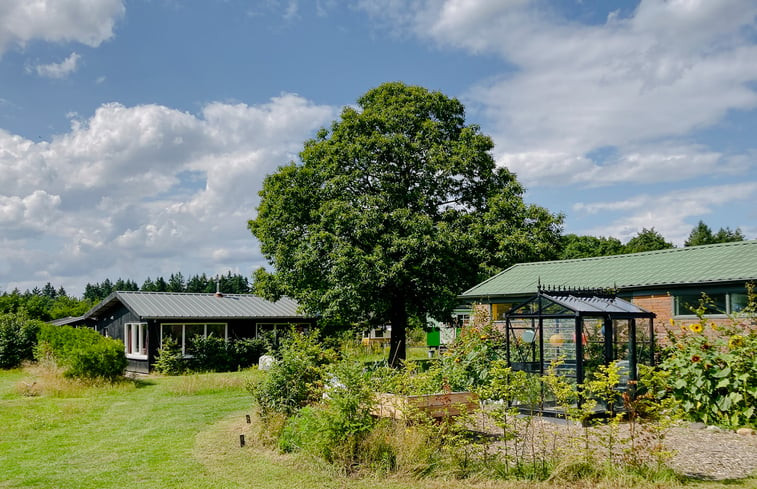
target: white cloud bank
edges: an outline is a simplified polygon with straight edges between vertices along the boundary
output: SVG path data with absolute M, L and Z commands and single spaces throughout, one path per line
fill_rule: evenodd
M 672 191 L 664 195 L 644 194 L 620 201 L 585 203 L 578 203 L 573 206 L 574 211 L 584 213 L 615 212 L 619 211 L 624 213 L 622 217 L 601 227 L 588 231 L 593 235 L 613 235 L 625 241 L 634 236 L 639 229 L 653 227 L 670 241 L 680 246 L 687 238 L 693 227 L 685 219 L 709 214 L 718 206 L 739 204 L 750 206 L 757 198 L 757 181 L 733 184 L 708 186 Z M 757 229 L 747 226 L 742 231 L 752 235 Z
M 59 63 L 54 63 L 38 65 L 33 67 L 29 67 L 27 71 L 32 72 L 32 71 L 36 72 L 38 76 L 49 78 L 58 79 L 66 78 L 77 70 L 80 57 L 75 51 L 71 55 Z
M 0 4 L 0 56 L 12 45 L 24 46 L 28 41 L 39 40 L 51 42 L 78 42 L 89 46 L 96 47 L 113 36 L 115 24 L 125 14 L 125 7 L 122 0 L 3 0 Z
M 113 275 L 135 278 L 187 270 L 184 264 L 195 263 L 196 272 L 243 267 L 248 275 L 255 259 L 261 260 L 255 243 L 245 225 L 252 218 L 264 176 L 295 157 L 305 139 L 336 116 L 334 108 L 316 105 L 296 95 L 284 94 L 262 105 L 211 103 L 196 115 L 153 104 L 129 107 L 118 104 L 101 105 L 89 120 L 72 120 L 70 131 L 47 142 L 35 142 L 0 130 L 0 255 L 9 257 L 5 272 L 10 276 L 29 278 L 20 287 L 31 286 L 49 280 L 69 284 L 65 277 L 85 273 L 85 280 L 95 281 Z
M 675 0 L 644 0 L 628 18 L 613 12 L 602 25 L 584 25 L 561 17 L 544 2 L 469 0 L 425 0 L 406 3 L 393 0 L 373 0 L 361 3 L 368 12 L 440 45 L 497 54 L 516 67 L 514 73 L 479 83 L 467 96 L 482 105 L 495 126 L 494 136 L 500 161 L 515 170 L 528 183 L 538 184 L 545 165 L 576 173 L 568 184 L 580 180 L 594 182 L 601 165 L 587 159 L 586 154 L 599 147 L 618 147 L 623 154 L 617 164 L 626 167 L 633 153 L 641 165 L 657 158 L 656 142 L 663 138 L 675 139 L 720 121 L 729 110 L 750 110 L 757 107 L 757 93 L 749 83 L 757 81 L 757 47 L 754 36 L 757 3 L 751 0 Z M 713 153 L 691 145 L 675 159 L 666 159 L 666 166 L 680 178 L 689 174 L 688 157 L 709 160 Z M 643 171 L 630 174 L 644 181 Z M 708 161 L 707 170 L 717 169 L 717 165 Z

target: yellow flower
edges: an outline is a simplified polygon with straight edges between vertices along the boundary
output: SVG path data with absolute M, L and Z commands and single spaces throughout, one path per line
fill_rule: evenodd
M 702 333 L 703 329 L 703 325 L 700 323 L 693 323 L 689 325 L 689 328 L 692 332 L 697 333 Z
M 731 349 L 737 348 L 743 345 L 744 340 L 743 336 L 739 335 L 733 335 L 729 340 L 728 346 Z
M 672 325 L 670 326 L 675 326 L 675 322 L 673 318 L 671 318 L 670 317 L 669 322 Z

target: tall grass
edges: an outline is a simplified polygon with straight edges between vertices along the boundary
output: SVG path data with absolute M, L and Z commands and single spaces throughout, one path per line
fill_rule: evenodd
M 191 374 L 179 376 L 167 379 L 166 384 L 166 391 L 179 396 L 190 396 L 215 393 L 227 391 L 245 392 L 247 384 L 251 381 L 260 377 L 262 373 L 255 368 L 246 372 L 245 376 L 231 376 L 223 374 Z
M 100 393 L 113 392 L 127 392 L 135 389 L 137 384 L 136 380 L 129 378 L 108 379 L 98 378 L 78 378 L 66 377 L 63 369 L 52 362 L 45 362 L 37 364 L 29 364 L 23 369 L 24 377 L 13 385 L 13 392 L 23 397 L 35 397 L 40 396 L 56 398 L 64 398 L 83 397 L 96 390 Z

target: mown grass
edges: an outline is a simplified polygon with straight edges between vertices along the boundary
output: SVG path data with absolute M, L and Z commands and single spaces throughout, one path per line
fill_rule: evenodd
M 242 410 L 250 406 L 250 397 L 243 387 L 244 378 L 251 373 L 213 374 L 201 376 L 201 381 L 193 377 L 153 378 L 133 381 L 116 386 L 94 384 L 89 386 L 69 385 L 63 379 L 58 389 L 48 389 L 53 395 L 25 396 L 19 393 L 18 383 L 51 382 L 37 375 L 13 371 L 0 373 L 0 427 L 0 487 L 89 488 L 123 487 L 137 483 L 149 488 L 172 487 L 238 487 L 220 484 L 216 477 L 211 477 L 192 456 L 195 435 L 230 413 Z
M 279 454 L 260 447 L 255 441 L 254 430 L 245 422 L 244 414 L 250 412 L 251 398 L 244 388 L 245 380 L 261 374 L 255 370 L 225 374 L 208 374 L 174 377 L 154 377 L 113 385 L 93 383 L 69 383 L 37 369 L 0 371 L 0 488 L 121 488 L 136 484 L 151 488 L 344 488 L 375 489 L 416 488 L 441 489 L 467 487 L 518 489 L 523 488 L 589 487 L 608 488 L 627 487 L 624 481 L 565 484 L 518 482 L 415 480 L 396 478 L 350 479 L 335 473 L 333 469 L 299 457 Z M 685 485 L 689 487 L 708 489 L 757 487 L 756 480 L 724 483 L 708 482 Z M 239 433 L 247 433 L 248 444 L 244 449 L 239 447 Z M 634 485 L 643 488 L 671 487 L 671 483 Z M 28 391 L 25 384 L 34 385 L 36 390 Z

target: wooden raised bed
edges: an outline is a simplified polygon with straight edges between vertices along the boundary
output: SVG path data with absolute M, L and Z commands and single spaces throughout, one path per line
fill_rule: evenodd
M 416 413 L 423 413 L 433 418 L 441 418 L 469 413 L 478 408 L 478 396 L 471 392 L 452 392 L 446 393 L 407 396 L 387 393 L 380 393 L 376 395 L 376 403 L 372 411 L 372 415 L 397 419 L 405 419 Z

